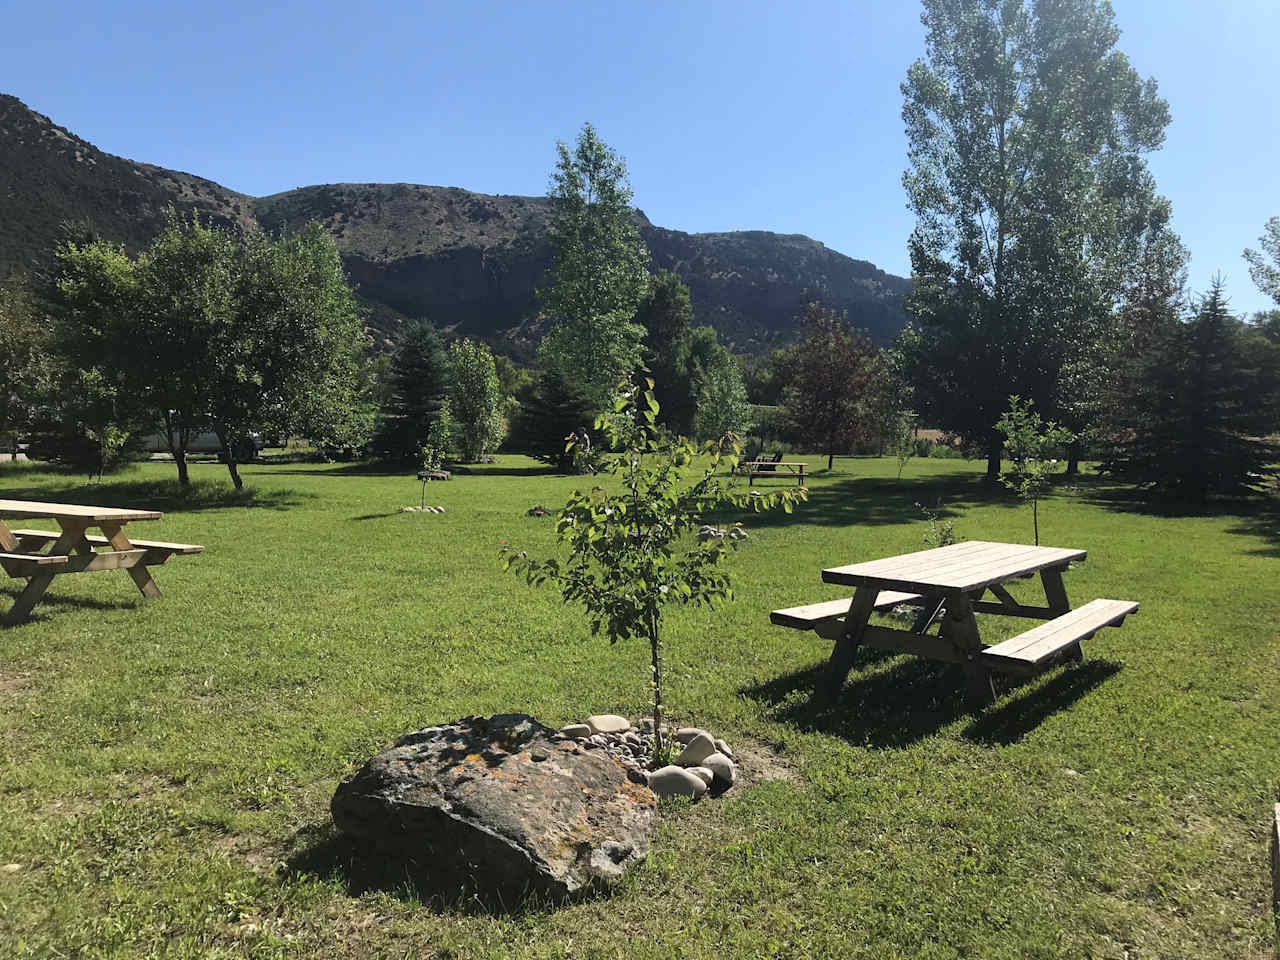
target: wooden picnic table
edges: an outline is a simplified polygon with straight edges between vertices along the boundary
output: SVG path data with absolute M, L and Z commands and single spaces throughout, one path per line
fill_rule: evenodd
M 765 476 L 781 476 L 786 478 L 795 477 L 799 486 L 804 484 L 806 464 L 802 462 L 793 462 L 777 460 L 755 460 L 742 462 L 739 466 L 743 473 L 753 479 Z M 785 468 L 785 472 L 780 472 L 778 468 Z
M 856 587 L 854 597 L 774 611 L 770 618 L 774 624 L 813 631 L 834 643 L 825 681 L 829 693 L 841 690 L 860 645 L 961 665 L 970 706 L 981 707 L 994 698 L 993 673 L 1002 672 L 1023 676 L 1039 673 L 1065 658 L 1082 660 L 1081 643 L 1105 626 L 1117 626 L 1140 606 L 1136 602 L 1098 599 L 1072 611 L 1061 575 L 1071 563 L 1086 559 L 1085 550 L 976 541 L 967 541 L 944 547 L 823 570 L 823 582 Z M 994 647 L 982 643 L 978 627 L 977 612 L 1048 621 Z M 905 630 L 870 624 L 871 614 L 902 605 L 918 608 L 911 627 Z M 1005 584 L 1038 575 L 1043 588 L 1044 604 L 1029 605 L 1014 598 Z M 937 634 L 928 633 L 935 622 L 939 625 Z
M 203 551 L 203 546 L 156 541 L 132 540 L 124 534 L 124 527 L 130 522 L 157 520 L 163 516 L 162 512 L 108 507 L 0 499 L 0 567 L 11 577 L 27 579 L 27 585 L 0 623 L 7 626 L 23 621 L 44 595 L 56 575 L 126 569 L 142 594 L 148 597 L 159 597 L 161 593 L 148 567 L 166 563 L 172 556 L 197 554 Z M 4 522 L 6 518 L 33 519 L 53 519 L 59 524 L 60 532 L 31 529 L 13 529 Z M 90 535 L 88 530 L 98 528 L 103 536 Z

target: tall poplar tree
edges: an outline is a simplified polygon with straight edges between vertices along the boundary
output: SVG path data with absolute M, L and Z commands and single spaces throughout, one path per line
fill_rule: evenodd
M 903 179 L 917 223 L 909 242 L 916 290 L 907 305 L 919 333 L 911 357 L 918 402 L 929 418 L 985 447 L 991 479 L 999 473 L 1001 441 L 993 427 L 1009 395 L 1019 393 L 1055 415 L 1060 409 L 1063 372 L 1083 344 L 1101 336 L 1118 299 L 1117 258 L 1125 247 L 1113 214 L 1134 190 L 1142 190 L 1143 154 L 1160 146 L 1170 115 L 1152 80 L 1142 81 L 1115 46 L 1118 35 L 1110 5 L 1100 0 L 924 0 L 926 57 L 912 65 L 902 87 L 910 166 Z M 1119 256 L 1119 275 L 1128 269 Z
M 601 411 L 608 407 L 619 382 L 628 377 L 640 362 L 644 328 L 635 322 L 636 311 L 647 290 L 649 256 L 634 219 L 624 160 L 601 140 L 589 122 L 583 128 L 572 152 L 564 142 L 557 143 L 558 161 L 549 183 L 552 214 L 549 229 L 554 261 L 546 276 L 547 286 L 538 290 L 542 307 L 554 324 L 538 351 L 543 366 L 556 372 Z

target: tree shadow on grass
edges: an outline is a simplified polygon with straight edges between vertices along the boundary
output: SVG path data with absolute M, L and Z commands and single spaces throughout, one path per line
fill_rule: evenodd
M 859 671 L 835 698 L 821 691 L 827 666 L 825 662 L 741 689 L 737 692 L 771 708 L 772 719 L 795 725 L 803 731 L 829 733 L 855 744 L 884 749 L 907 747 L 971 713 L 964 702 L 964 677 L 958 666 L 918 658 L 866 650 L 859 652 Z M 998 708 L 975 715 L 962 735 L 981 744 L 1015 743 L 1054 712 L 1066 708 L 1120 669 L 1108 661 L 1090 661 L 1068 668 L 1045 684 L 997 678 L 1002 690 L 1030 687 L 1024 694 Z M 868 667 L 886 667 L 868 672 Z
M 252 475 L 291 475 L 313 477 L 400 477 L 417 482 L 416 477 L 419 467 L 413 464 L 384 461 L 358 461 L 336 465 L 315 462 L 311 463 L 312 469 L 306 469 L 306 463 L 267 464 L 252 471 Z M 444 468 L 456 476 L 521 477 L 531 476 L 550 477 L 565 475 L 557 474 L 550 466 L 508 465 L 499 462 L 492 464 L 449 464 Z
M 429 857 L 415 858 L 411 849 L 396 855 L 371 850 L 352 837 L 339 831 L 331 822 L 305 826 L 293 835 L 290 842 L 295 852 L 286 859 L 281 871 L 283 880 L 303 874 L 338 881 L 352 897 L 373 891 L 384 892 L 403 900 L 419 903 L 436 913 L 497 916 L 511 916 L 542 911 L 607 896 L 598 890 L 585 891 L 566 900 L 552 901 L 545 896 L 479 891 L 463 877 L 442 873 Z
M 1114 512 L 1161 518 L 1215 517 L 1233 518 L 1238 522 L 1226 529 L 1227 533 L 1260 539 L 1263 544 L 1246 552 L 1254 555 L 1280 557 L 1280 501 L 1274 493 L 1262 493 L 1249 497 L 1224 497 L 1212 499 L 1205 503 L 1189 503 L 1162 499 L 1147 491 L 1117 483 L 1104 477 L 1090 477 L 1077 479 L 1077 487 L 1089 503 Z
M 286 510 L 305 499 L 314 498 L 316 494 L 289 489 L 260 490 L 250 486 L 237 490 L 228 483 L 206 480 L 194 480 L 189 487 L 183 488 L 176 479 L 158 480 L 108 480 L 98 483 L 67 483 L 56 486 L 45 485 L 4 489 L 5 499 L 66 503 L 78 503 L 117 508 L 156 510 L 166 513 L 181 513 L 234 508 L 256 508 Z
M 712 524 L 739 521 L 753 529 L 806 525 L 839 527 L 859 525 L 896 525 L 925 519 L 917 503 L 945 519 L 958 517 L 960 507 L 1003 502 L 1014 503 L 1017 499 L 1002 487 L 984 482 L 984 478 L 971 472 L 955 472 L 899 481 L 891 478 L 871 477 L 847 477 L 809 490 L 808 501 L 796 505 L 792 513 L 776 510 L 761 513 L 725 508 L 716 510 Z M 772 486 L 756 488 L 768 493 Z M 778 484 L 778 492 L 787 488 Z

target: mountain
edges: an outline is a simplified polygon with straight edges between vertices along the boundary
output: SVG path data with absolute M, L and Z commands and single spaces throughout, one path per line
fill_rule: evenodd
M 404 318 L 423 315 L 459 333 L 482 337 L 517 355 L 529 355 L 540 334 L 535 291 L 551 259 L 546 227 L 550 210 L 547 198 L 476 194 L 459 188 L 402 184 L 339 184 L 306 187 L 256 199 L 199 177 L 106 154 L 10 96 L 0 95 L 0 275 L 45 270 L 67 224 L 87 224 L 133 251 L 145 246 L 159 229 L 165 209 L 171 205 L 235 229 L 294 229 L 317 218 L 333 233 L 348 272 L 370 312 L 370 326 L 384 345 L 391 345 Z M 809 237 L 757 231 L 693 234 L 656 227 L 638 210 L 635 216 L 656 268 L 673 270 L 689 285 L 697 319 L 716 327 L 723 340 L 742 352 L 759 352 L 797 338 L 795 321 L 806 303 L 815 299 L 848 312 L 850 320 L 883 343 L 905 323 L 902 302 L 911 282 L 831 250 Z

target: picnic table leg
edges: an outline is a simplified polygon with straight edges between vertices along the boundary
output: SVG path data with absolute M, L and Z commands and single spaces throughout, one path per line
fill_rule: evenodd
M 156 598 L 161 596 L 160 589 L 150 574 L 146 563 L 140 563 L 126 569 L 142 594 L 147 597 Z M 125 535 L 121 523 L 103 523 L 99 526 L 114 550 L 125 551 L 133 549 L 133 545 Z
M 859 586 L 852 599 L 845 621 L 844 631 L 836 642 L 830 657 L 824 684 L 824 693 L 833 697 L 839 693 L 852 667 L 858 647 L 873 610 L 879 591 L 878 587 Z
M 993 702 L 995 695 L 992 674 L 978 659 L 982 646 L 970 597 L 962 591 L 948 596 L 946 604 L 947 611 L 940 628 L 940 634 L 951 641 L 964 658 L 961 663 L 965 679 L 965 690 L 966 703 L 970 710 L 977 711 Z
M 1063 581 L 1061 568 L 1046 568 L 1041 571 L 1041 577 L 1051 615 L 1055 617 L 1070 611 L 1071 607 Z M 1077 643 L 1069 648 L 1065 657 L 1076 662 L 1083 662 L 1083 654 L 1081 644 Z
M 6 626 L 16 625 L 27 618 L 34 607 L 44 595 L 56 574 L 46 573 L 30 577 L 23 591 L 0 623 Z M 68 554 L 86 545 L 85 534 L 88 523 L 69 520 L 59 520 L 62 532 L 50 550 L 51 554 Z M 7 527 L 4 532 L 12 536 Z

